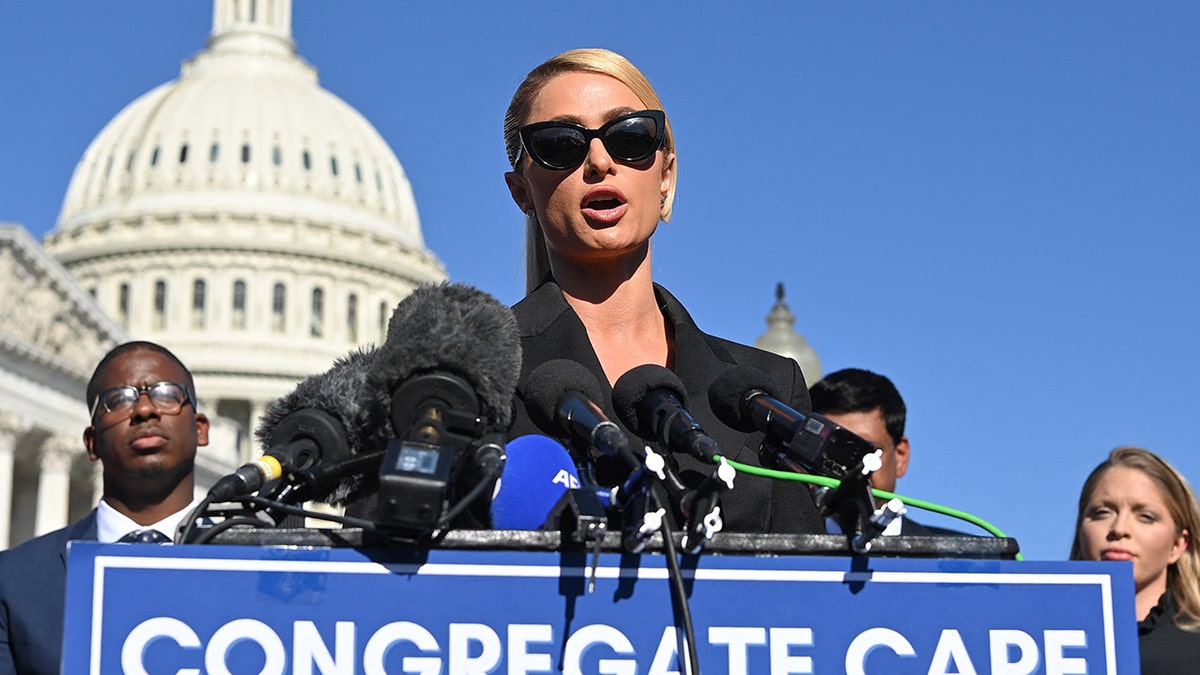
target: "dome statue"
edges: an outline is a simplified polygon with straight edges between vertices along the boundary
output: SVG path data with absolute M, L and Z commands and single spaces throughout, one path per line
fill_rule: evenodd
M 786 304 L 784 286 L 782 282 L 776 286 L 776 302 L 766 318 L 768 330 L 756 339 L 755 347 L 794 359 L 799 365 L 807 384 L 811 386 L 823 376 L 820 361 L 816 353 L 803 336 L 794 330 L 795 317 Z

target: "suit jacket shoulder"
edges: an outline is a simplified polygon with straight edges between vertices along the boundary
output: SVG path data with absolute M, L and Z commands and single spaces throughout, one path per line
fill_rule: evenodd
M 36 538 L 0 554 L 0 675 L 11 673 L 58 673 L 60 666 L 65 597 L 65 585 L 67 542 L 74 540 L 95 540 L 97 535 L 96 514 L 94 509 L 88 516 L 69 526 Z

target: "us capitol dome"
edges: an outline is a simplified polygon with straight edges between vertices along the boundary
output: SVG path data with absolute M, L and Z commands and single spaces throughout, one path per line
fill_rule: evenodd
M 151 90 L 122 109 L 88 146 L 71 179 L 55 229 L 44 239 L 44 247 L 131 337 L 159 342 L 174 350 L 194 371 L 203 409 L 234 420 L 249 433 L 267 405 L 356 346 L 381 341 L 393 308 L 418 284 L 446 279 L 444 264 L 425 247 L 411 186 L 398 159 L 374 127 L 352 107 L 319 86 L 316 70 L 298 55 L 291 33 L 291 0 L 215 0 L 213 28 L 205 49 L 184 63 L 179 78 Z M 255 454 L 243 437 L 242 454 Z

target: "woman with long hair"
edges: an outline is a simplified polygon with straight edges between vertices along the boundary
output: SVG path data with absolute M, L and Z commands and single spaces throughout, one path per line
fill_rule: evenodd
M 1194 537 L 1200 524 L 1200 508 L 1191 486 L 1169 463 L 1146 449 L 1127 446 L 1116 448 L 1087 478 L 1080 496 L 1071 560 L 1132 561 L 1142 669 L 1148 675 L 1200 672 L 1200 557 Z

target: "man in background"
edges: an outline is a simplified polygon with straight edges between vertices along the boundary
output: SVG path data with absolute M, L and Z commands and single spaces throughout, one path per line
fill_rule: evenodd
M 863 369 L 849 368 L 828 374 L 810 388 L 813 412 L 820 414 L 866 440 L 883 451 L 881 468 L 871 474 L 870 481 L 873 488 L 895 493 L 896 480 L 906 474 L 910 457 L 910 442 L 904 434 L 906 419 L 906 406 L 896 387 L 887 377 Z M 893 521 L 885 531 L 884 535 L 960 535 L 964 533 L 948 529 L 923 525 L 906 516 Z
M 193 377 L 180 360 L 166 348 L 150 342 L 131 342 L 116 347 L 101 360 L 87 386 L 86 399 L 92 418 L 81 438 L 91 460 L 101 462 L 103 471 L 103 496 L 95 509 L 80 521 L 0 554 L 0 675 L 59 674 L 64 617 L 67 541 L 90 540 L 103 542 L 170 543 L 186 515 L 194 508 L 194 461 L 197 447 L 207 445 L 209 421 L 197 411 Z

